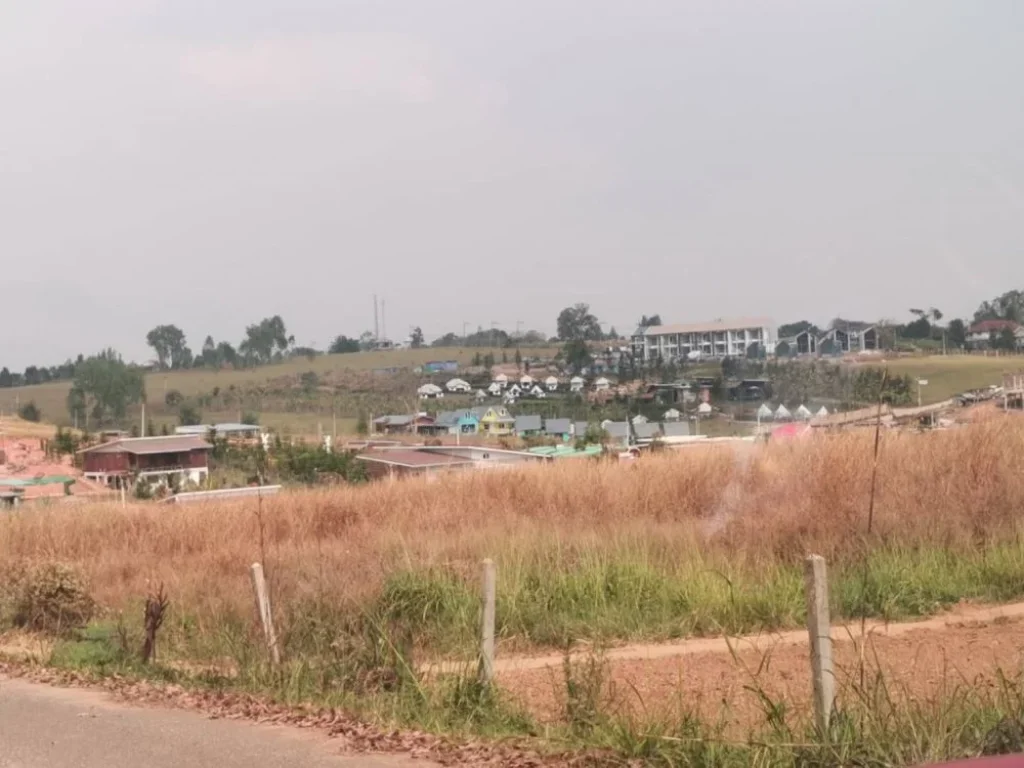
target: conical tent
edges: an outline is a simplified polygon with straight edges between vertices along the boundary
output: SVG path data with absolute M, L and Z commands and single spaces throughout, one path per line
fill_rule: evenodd
M 773 412 L 766 404 L 762 404 L 757 412 L 757 418 L 762 420 L 767 419 L 771 419 L 773 416 Z
M 814 414 L 818 417 L 828 417 L 829 413 L 828 409 L 824 406 L 823 406 Z
M 773 417 L 777 420 L 791 419 L 792 415 L 788 409 L 784 405 L 780 405 L 776 410 Z
M 796 415 L 799 419 L 806 420 L 810 419 L 812 417 L 812 413 L 806 406 L 802 404 L 796 411 Z
M 708 414 L 712 412 L 712 406 L 707 403 L 702 403 L 698 406 L 697 410 L 699 414 Z

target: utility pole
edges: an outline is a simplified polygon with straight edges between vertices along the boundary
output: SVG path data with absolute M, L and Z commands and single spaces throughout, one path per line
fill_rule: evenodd
M 387 337 L 386 324 L 386 300 L 382 299 L 381 302 L 381 330 L 383 338 L 386 342 Z
M 463 333 L 462 334 L 463 346 L 465 346 L 467 342 L 467 332 L 468 322 L 464 320 L 462 323 L 462 329 Z
M 374 339 L 375 341 L 379 340 L 378 306 L 377 296 L 375 293 L 373 297 L 374 303 Z

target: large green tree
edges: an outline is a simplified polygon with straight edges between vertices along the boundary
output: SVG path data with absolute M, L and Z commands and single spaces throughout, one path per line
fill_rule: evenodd
M 192 354 L 187 345 L 186 337 L 182 330 L 174 325 L 159 325 L 152 329 L 146 336 L 147 344 L 152 347 L 157 356 L 158 362 L 161 368 L 172 368 L 176 369 L 188 367 L 192 364 Z
M 75 376 L 67 400 L 69 412 L 84 425 L 102 426 L 123 421 L 129 406 L 142 402 L 145 396 L 144 375 L 141 369 L 125 364 L 115 350 L 108 349 L 95 356 L 86 359 L 76 366 Z
M 276 357 L 280 357 L 294 342 L 294 337 L 289 335 L 284 322 L 280 315 L 274 315 L 246 328 L 246 336 L 239 346 L 239 351 L 247 364 L 264 364 L 272 362 Z
M 1024 291 L 1018 290 L 1011 290 L 989 301 L 984 301 L 975 312 L 974 318 L 975 322 L 992 319 L 1009 320 L 1020 323 L 1024 323 Z
M 562 310 L 557 319 L 557 330 L 559 339 L 563 341 L 576 340 L 602 340 L 602 334 L 599 321 L 590 311 L 589 305 L 585 303 L 578 303 Z
M 344 335 L 338 335 L 331 343 L 328 349 L 329 354 L 355 353 L 360 351 L 360 347 L 359 340 L 350 338 Z

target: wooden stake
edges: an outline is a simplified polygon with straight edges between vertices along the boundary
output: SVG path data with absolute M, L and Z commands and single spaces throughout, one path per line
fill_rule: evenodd
M 494 675 L 494 646 L 496 603 L 496 568 L 492 559 L 484 559 L 483 564 L 482 610 L 480 662 L 480 681 L 485 684 L 490 684 Z
M 827 732 L 835 701 L 835 681 L 830 630 L 829 597 L 827 583 L 827 569 L 825 559 L 818 555 L 809 555 L 805 562 L 805 577 L 807 604 L 807 618 L 810 646 L 815 717 L 818 729 L 823 735 Z
M 261 623 L 267 645 L 273 664 L 277 666 L 280 662 L 280 653 L 273 621 L 269 595 L 262 565 L 254 562 L 251 566 L 251 573 L 257 610 Z

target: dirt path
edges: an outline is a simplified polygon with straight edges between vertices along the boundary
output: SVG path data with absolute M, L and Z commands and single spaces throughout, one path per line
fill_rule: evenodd
M 606 651 L 606 706 L 656 717 L 690 712 L 744 728 L 763 719 L 761 697 L 752 689 L 760 689 L 773 699 L 784 700 L 792 711 L 806 715 L 809 706 L 810 678 L 806 631 L 793 631 L 735 638 L 698 639 L 680 643 L 626 646 Z M 1014 676 L 1024 667 L 1024 603 L 993 607 L 959 607 L 950 613 L 923 621 L 888 624 L 868 622 L 867 643 L 861 643 L 860 624 L 833 628 L 838 682 L 845 695 L 853 696 L 862 666 L 871 672 L 882 671 L 894 695 L 928 698 L 957 685 L 994 686 L 998 670 Z M 495 666 L 500 683 L 513 697 L 542 721 L 558 721 L 564 711 L 563 655 L 501 659 Z

